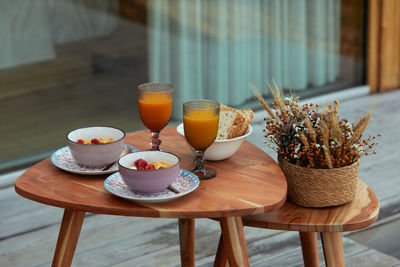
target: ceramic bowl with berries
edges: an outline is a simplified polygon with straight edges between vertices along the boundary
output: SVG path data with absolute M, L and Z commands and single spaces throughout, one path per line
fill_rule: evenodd
M 179 157 L 172 153 L 163 151 L 142 151 L 131 153 L 121 157 L 118 162 L 119 168 L 119 172 L 123 180 L 131 190 L 149 193 L 163 192 L 177 179 L 180 171 L 180 161 Z
M 126 133 L 122 130 L 117 128 L 105 126 L 95 126 L 93 127 L 86 127 L 77 129 L 70 131 L 67 135 L 68 144 L 72 155 L 76 162 L 84 166 L 91 167 L 101 167 L 117 161 L 123 149 L 124 144 L 123 141 Z

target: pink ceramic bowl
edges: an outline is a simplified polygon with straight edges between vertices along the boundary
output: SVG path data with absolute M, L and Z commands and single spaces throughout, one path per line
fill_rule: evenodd
M 165 191 L 169 185 L 171 185 L 178 177 L 180 169 L 180 161 L 179 157 L 169 152 L 157 151 L 141 151 L 132 153 L 131 153 L 120 158 L 118 162 L 119 167 L 119 171 L 123 180 L 131 190 L 149 193 L 155 193 Z M 169 165 L 171 167 L 155 170 L 135 170 L 135 161 L 139 159 L 143 159 L 149 164 L 155 161 L 160 161 Z
M 114 127 L 102 126 L 95 126 L 93 127 L 86 127 L 77 129 L 70 131 L 67 135 L 68 144 L 72 155 L 76 162 L 82 165 L 90 167 L 101 167 L 117 161 L 120 155 L 124 145 L 123 141 L 126 133 L 122 130 Z M 112 138 L 116 141 L 110 143 L 102 144 L 82 144 L 77 142 L 77 140 L 82 139 L 90 140 L 94 138 Z

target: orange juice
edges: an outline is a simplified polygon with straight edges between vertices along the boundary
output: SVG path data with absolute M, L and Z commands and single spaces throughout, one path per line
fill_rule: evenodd
M 168 123 L 170 119 L 172 111 L 172 99 L 170 95 L 163 93 L 159 93 L 155 92 L 153 93 L 146 93 L 138 100 L 139 104 L 140 117 L 145 126 L 152 131 L 161 131 Z
M 204 150 L 211 145 L 214 141 L 217 135 L 219 119 L 219 115 L 213 110 L 190 110 L 183 118 L 185 136 L 190 145 L 194 148 L 200 150 Z

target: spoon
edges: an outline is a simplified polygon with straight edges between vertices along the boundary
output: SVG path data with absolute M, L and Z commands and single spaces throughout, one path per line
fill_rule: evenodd
M 171 185 L 167 187 L 169 188 L 168 189 L 176 194 L 179 194 L 181 192 L 175 188 Z
M 126 146 L 126 148 L 125 146 L 123 150 L 122 150 L 120 155 L 119 158 L 132 152 L 132 149 L 130 147 Z M 102 169 L 100 170 L 105 171 L 111 168 L 111 167 L 119 160 L 115 161 L 106 166 Z

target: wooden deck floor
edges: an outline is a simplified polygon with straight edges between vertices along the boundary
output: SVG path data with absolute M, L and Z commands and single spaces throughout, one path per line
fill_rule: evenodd
M 373 106 L 374 116 L 367 131 L 372 134 L 382 134 L 377 150 L 378 154 L 362 160 L 360 168 L 360 178 L 372 188 L 380 200 L 381 209 L 379 221 L 367 230 L 345 235 L 344 240 L 345 259 L 348 266 L 400 266 L 398 252 L 400 248 L 398 228 L 391 228 L 383 233 L 378 230 L 400 221 L 400 165 L 399 159 L 400 143 L 398 139 L 400 120 L 399 111 L 400 89 L 386 94 L 367 96 L 341 102 L 341 115 L 351 120 L 357 120 Z M 72 266 L 180 266 L 178 231 L 177 221 L 172 219 L 155 219 L 87 214 Z M 0 187 L 0 266 L 50 266 L 56 242 L 62 215 L 62 210 L 30 201 L 16 194 L 12 184 Z M 302 257 L 297 233 L 250 228 L 246 228 L 245 231 L 251 266 L 302 266 Z M 196 220 L 196 266 L 212 266 L 220 232 L 218 223 L 205 219 Z M 262 142 L 262 123 L 254 122 L 254 133 L 249 140 L 267 151 Z M 394 244 L 384 251 L 379 245 L 383 243 Z M 324 266 L 322 252 L 320 248 L 321 265 Z M 373 239 L 377 242 L 367 243 Z

